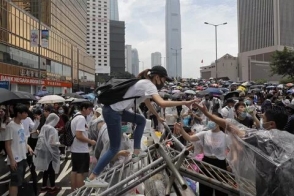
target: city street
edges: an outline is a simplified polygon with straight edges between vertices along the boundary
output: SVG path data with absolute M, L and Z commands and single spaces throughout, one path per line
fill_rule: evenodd
M 60 196 L 64 195 L 68 195 L 70 192 L 70 180 L 71 164 L 71 160 L 69 155 L 68 158 L 64 160 L 61 161 L 61 166 L 60 171 L 58 175 L 56 175 L 56 186 L 61 187 L 62 187 L 62 189 L 59 193 L 53 195 L 56 195 Z M 2 155 L 0 158 L 0 195 L 4 196 L 8 196 L 9 172 L 9 171 L 8 167 L 4 161 L 4 157 Z M 27 184 L 26 188 L 19 189 L 19 195 L 24 196 L 32 196 L 34 195 L 33 191 L 32 184 Z M 38 191 L 40 190 L 42 183 L 42 174 L 39 172 L 37 172 L 38 176 Z M 29 182 L 31 175 L 28 167 L 25 176 L 26 182 Z M 52 196 L 53 194 L 45 193 L 40 193 L 39 196 L 44 196 L 48 195 Z

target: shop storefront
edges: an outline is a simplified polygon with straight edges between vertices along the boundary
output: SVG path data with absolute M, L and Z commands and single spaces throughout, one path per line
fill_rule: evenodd
M 9 81 L 10 83 L 10 90 L 13 91 L 23 91 L 28 92 L 34 94 L 39 91 L 42 87 L 46 87 L 47 91 L 53 94 L 67 93 L 72 91 L 72 83 L 68 82 L 56 81 L 46 80 L 42 79 L 25 77 L 19 76 L 0 74 L 0 81 Z

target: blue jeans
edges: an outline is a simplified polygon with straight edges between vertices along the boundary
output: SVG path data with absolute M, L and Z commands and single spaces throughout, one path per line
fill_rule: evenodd
M 141 147 L 141 140 L 144 130 L 146 123 L 146 119 L 141 115 L 137 114 L 127 111 L 118 112 L 113 110 L 110 106 L 104 106 L 102 110 L 104 120 L 107 125 L 108 132 L 110 143 L 110 147 L 106 153 L 100 157 L 93 171 L 94 175 L 99 175 L 103 170 L 110 162 L 113 158 L 119 151 L 121 142 L 121 122 L 130 122 L 136 124 L 136 128 L 133 134 L 134 134 L 134 149 L 140 149 Z

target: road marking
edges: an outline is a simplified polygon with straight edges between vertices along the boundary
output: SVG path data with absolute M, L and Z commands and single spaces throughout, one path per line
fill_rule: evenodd
M 66 164 L 63 168 L 62 172 L 60 173 L 58 177 L 55 181 L 57 183 L 58 183 L 70 173 L 72 169 L 72 167 L 70 167 L 70 165 L 71 161 L 69 159 Z

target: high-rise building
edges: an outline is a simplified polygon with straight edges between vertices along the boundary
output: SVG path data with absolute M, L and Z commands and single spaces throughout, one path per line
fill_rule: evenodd
M 294 33 L 294 12 L 292 11 L 294 7 L 294 0 L 285 0 L 281 1 L 277 0 L 238 0 L 238 26 L 239 48 L 239 76 L 241 80 L 250 80 L 265 79 L 271 81 L 275 81 L 280 79 L 280 76 L 271 76 L 269 63 L 272 55 L 276 50 L 282 50 L 286 46 L 293 47 L 294 39 L 293 35 Z
M 86 38 L 87 8 L 87 0 L 60 1 L 52 0 L 41 1 L 37 0 L 0 0 L 0 81 L 9 81 L 11 91 L 24 91 L 32 93 L 37 93 L 41 88 L 55 94 L 69 92 L 73 90 L 84 90 L 89 91 L 92 86 L 94 89 L 94 59 L 86 54 Z
M 161 60 L 161 53 L 159 52 L 154 52 L 156 53 L 152 53 L 151 56 L 151 67 L 153 67 L 159 65 L 161 66 L 162 65 Z
M 135 77 L 136 76 L 139 74 L 139 59 L 138 50 L 134 48 L 133 50 L 132 48 L 132 73 Z
M 109 45 L 109 18 L 110 14 L 109 9 L 110 4 L 108 0 L 102 0 L 98 1 L 94 0 L 87 0 L 87 50 L 88 54 L 95 58 L 95 74 L 98 75 L 100 74 L 105 75 L 110 75 L 110 61 L 109 50 L 110 52 Z
M 132 46 L 130 45 L 126 45 L 125 48 L 125 71 L 131 73 L 133 73 L 132 62 Z
M 166 33 L 166 66 L 169 76 L 174 77 L 181 77 L 182 75 L 182 58 L 181 37 L 181 17 L 180 4 L 180 0 L 166 0 L 166 16 L 165 21 L 166 25 L 165 29 Z
M 119 13 L 118 4 L 118 0 L 110 0 L 110 20 L 119 21 Z
M 121 21 L 116 21 L 110 20 L 110 65 L 111 75 L 116 75 L 119 73 L 124 73 L 125 71 L 125 22 Z

